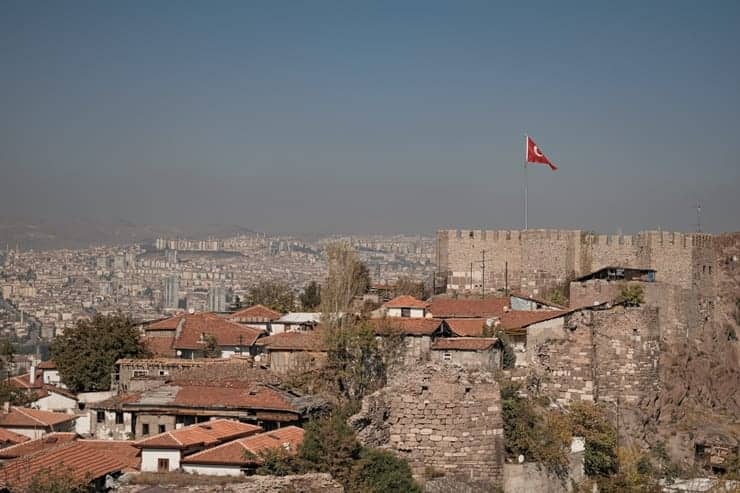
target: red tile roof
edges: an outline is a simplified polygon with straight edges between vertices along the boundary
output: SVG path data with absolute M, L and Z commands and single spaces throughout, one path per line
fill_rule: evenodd
M 254 384 L 247 388 L 235 388 L 227 385 L 221 386 L 202 386 L 194 385 L 181 387 L 175 397 L 173 404 L 181 406 L 217 408 L 246 408 L 295 412 L 300 411 L 290 400 L 287 393 L 267 385 Z
M 15 433 L 11 431 L 0 428 L 0 443 L 5 444 L 9 444 L 14 445 L 22 443 L 30 440 L 29 438 L 23 435 Z
M 496 298 L 474 299 L 459 299 L 438 297 L 432 299 L 429 309 L 433 317 L 438 318 L 488 318 L 497 317 L 503 315 L 505 307 L 509 306 L 510 302 L 508 297 Z
M 80 441 L 67 443 L 20 458 L 7 462 L 0 471 L 0 482 L 7 486 L 13 491 L 23 491 L 33 480 L 41 475 L 57 475 L 77 481 L 84 482 L 103 477 L 109 474 L 125 470 L 129 466 L 126 459 Z
M 453 350 L 476 351 L 482 351 L 491 349 L 499 339 L 493 338 L 471 337 L 460 337 L 458 338 L 439 338 L 432 344 L 431 349 L 436 350 Z
M 513 329 L 524 328 L 532 324 L 560 317 L 568 313 L 567 311 L 550 310 L 546 311 L 510 311 L 504 314 L 500 320 L 502 329 Z
M 412 296 L 408 295 L 401 295 L 387 302 L 383 306 L 386 308 L 416 308 L 421 309 L 428 308 L 429 304 L 428 302 L 420 300 Z
M 54 432 L 37 439 L 32 440 L 28 440 L 22 443 L 2 449 L 0 449 L 0 459 L 12 459 L 25 456 L 43 450 L 56 447 L 63 443 L 74 441 L 77 437 L 76 433 L 68 432 Z
M 17 407 L 13 406 L 8 413 L 0 412 L 0 427 L 52 427 L 59 424 L 74 420 L 78 417 L 74 415 Z
M 175 355 L 175 351 L 172 347 L 175 338 L 174 333 L 170 336 L 162 336 L 146 335 L 141 338 L 144 345 L 153 356 L 158 356 L 171 357 Z
M 316 329 L 310 331 L 286 332 L 275 334 L 267 337 L 261 338 L 257 341 L 256 345 L 265 347 L 271 350 L 315 351 L 325 351 L 324 336 L 324 331 Z
M 229 315 L 228 319 L 233 321 L 250 322 L 248 321 L 257 322 L 265 322 L 277 320 L 282 317 L 281 313 L 266 307 L 260 304 L 254 305 L 235 312 Z
M 377 335 L 385 335 L 397 333 L 403 335 L 432 335 L 439 330 L 444 321 L 438 319 L 416 318 L 405 318 L 394 317 L 390 318 L 372 319 L 369 322 Z
M 78 443 L 83 443 L 89 447 L 103 451 L 113 455 L 125 462 L 130 470 L 136 470 L 140 469 L 141 458 L 140 457 L 140 449 L 134 446 L 134 441 L 128 440 L 109 440 L 87 439 L 78 439 Z
M 203 334 L 215 337 L 219 346 L 251 346 L 265 332 L 262 330 L 232 322 L 212 313 L 197 313 L 186 315 L 180 332 L 171 346 L 175 349 L 184 349 L 199 350 L 204 348 Z
M 38 364 L 37 368 L 47 370 L 53 370 L 58 368 L 53 360 L 46 360 L 48 361 L 43 361 Z
M 30 373 L 20 375 L 10 378 L 10 384 L 18 388 L 23 389 L 39 389 L 43 388 L 43 372 L 40 368 L 35 370 L 36 376 L 35 380 L 33 384 L 31 384 L 30 379 Z
M 454 318 L 444 319 L 451 331 L 455 334 L 462 337 L 479 337 L 483 335 L 484 326 L 486 325 L 488 319 L 482 318 L 466 318 L 458 319 Z
M 144 325 L 144 331 L 151 330 L 176 330 L 181 321 L 185 318 L 186 314 L 181 314 L 160 320 L 155 321 Z
M 219 419 L 193 425 L 170 431 L 139 440 L 134 444 L 139 448 L 162 448 L 185 449 L 197 446 L 212 446 L 221 442 L 250 435 L 262 431 L 261 427 L 232 420 Z
M 181 462 L 188 464 L 210 464 L 243 465 L 257 464 L 261 463 L 260 454 L 271 449 L 282 448 L 293 454 L 304 439 L 304 430 L 294 426 L 288 426 L 271 431 L 232 441 L 186 457 Z

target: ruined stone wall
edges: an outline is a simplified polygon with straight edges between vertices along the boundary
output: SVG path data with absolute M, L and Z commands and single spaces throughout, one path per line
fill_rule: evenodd
M 263 476 L 257 475 L 249 476 L 248 480 L 231 483 L 224 483 L 222 477 L 212 482 L 215 484 L 182 484 L 186 483 L 202 483 L 206 480 L 182 473 L 181 481 L 174 484 L 167 484 L 167 478 L 163 478 L 161 483 L 156 484 L 164 491 L 175 491 L 187 493 L 263 493 L 286 492 L 317 493 L 343 493 L 344 489 L 330 474 L 322 473 L 315 473 L 299 475 L 277 476 Z M 138 493 L 152 490 L 152 486 L 145 484 L 124 484 L 116 490 L 120 493 Z M 178 477 L 172 474 L 167 477 Z
M 649 307 L 626 308 L 620 306 L 607 310 L 584 310 L 568 315 L 562 327 L 553 328 L 544 339 L 528 340 L 527 351 L 532 357 L 531 367 L 541 378 L 541 389 L 560 403 L 565 404 L 579 400 L 636 403 L 645 396 L 657 392 L 659 383 L 660 329 L 657 309 Z
M 657 280 L 688 289 L 697 289 L 697 272 L 706 274 L 702 279 L 704 286 L 711 286 L 709 268 L 713 256 L 711 235 L 648 231 L 632 236 L 611 235 L 593 235 L 577 230 L 486 231 L 480 230 L 440 230 L 438 234 L 438 270 L 448 275 L 448 288 L 462 290 L 470 286 L 470 264 L 473 263 L 473 286 L 478 290 L 483 280 L 482 251 L 486 251 L 485 285 L 488 291 L 504 289 L 505 265 L 507 261 L 509 287 L 533 295 L 541 294 L 543 290 L 605 266 L 616 265 L 640 268 L 652 268 L 657 270 Z
M 503 427 L 499 387 L 490 372 L 477 372 L 466 370 L 458 366 L 427 363 L 410 369 L 406 372 L 393 378 L 386 387 L 364 399 L 361 412 L 350 419 L 352 426 L 358 430 L 358 438 L 366 445 L 390 449 L 408 461 L 416 477 L 421 477 L 429 469 L 472 486 L 477 491 L 490 491 L 502 483 L 504 450 L 503 445 Z

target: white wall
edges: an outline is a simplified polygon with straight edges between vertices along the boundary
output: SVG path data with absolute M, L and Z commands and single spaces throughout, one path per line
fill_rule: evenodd
M 50 394 L 37 400 L 33 404 L 34 408 L 46 411 L 54 411 L 70 413 L 74 413 L 77 409 L 77 401 L 66 396 L 52 392 L 48 392 Z
M 3 427 L 7 430 L 33 439 L 41 438 L 46 432 L 46 431 L 43 427 L 34 429 L 35 428 L 21 428 Z
M 116 395 L 116 391 L 100 391 L 96 392 L 80 392 L 77 396 L 79 402 L 89 403 L 93 403 L 102 401 L 110 398 Z
M 158 466 L 158 459 L 169 459 L 169 466 L 171 471 L 179 469 L 180 465 L 180 459 L 181 455 L 180 450 L 174 449 L 148 449 L 144 448 L 141 453 L 141 472 L 157 472 Z
M 240 466 L 215 465 L 207 464 L 183 464 L 183 470 L 188 473 L 194 473 L 203 475 L 224 476 L 243 476 Z
M 42 378 L 44 384 L 57 386 L 61 388 L 68 388 L 63 384 L 61 383 L 61 379 L 58 370 L 43 369 Z
M 425 310 L 420 308 L 411 308 L 410 311 L 410 318 L 424 318 L 425 314 Z M 392 317 L 402 317 L 402 308 L 389 308 L 387 311 L 387 316 Z
M 90 417 L 89 413 L 79 415 L 75 423 L 75 431 L 78 435 L 83 436 L 90 436 L 91 432 Z

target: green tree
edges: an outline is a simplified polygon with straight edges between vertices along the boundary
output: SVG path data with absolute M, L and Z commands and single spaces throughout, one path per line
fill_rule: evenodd
M 260 304 L 282 313 L 289 312 L 294 309 L 294 294 L 289 285 L 283 282 L 271 281 L 262 281 L 250 289 L 249 296 L 249 301 L 251 305 Z
M 91 321 L 79 320 L 75 327 L 69 328 L 54 340 L 50 348 L 51 354 L 58 368 L 63 381 L 72 392 L 109 390 L 111 381 L 111 373 L 117 360 L 121 358 L 132 358 L 144 356 L 147 352 L 140 340 L 140 335 L 130 318 L 120 313 L 108 316 L 98 314 Z
M 597 405 L 584 402 L 576 402 L 570 408 L 574 436 L 584 436 L 585 442 L 584 468 L 587 475 L 592 476 L 608 476 L 614 474 L 617 470 L 618 463 L 617 456 L 617 433 L 607 417 L 604 409 Z
M 204 358 L 217 358 L 221 357 L 221 351 L 218 345 L 217 338 L 213 335 L 207 334 L 204 339 Z
M 352 476 L 353 491 L 364 493 L 377 493 L 396 492 L 421 493 L 421 489 L 413 479 L 411 470 L 407 462 L 399 458 L 389 451 L 374 449 L 365 449 L 361 452 L 359 461 L 355 464 Z
M 315 309 L 321 305 L 321 289 L 319 284 L 315 281 L 311 281 L 304 289 L 304 290 L 299 297 L 303 311 L 310 311 Z
M 24 406 L 35 400 L 33 395 L 27 391 L 19 388 L 7 381 L 0 381 L 0 403 L 8 402 L 14 406 Z
M 625 284 L 621 289 L 614 302 L 618 304 L 623 304 L 626 306 L 639 306 L 644 303 L 644 291 L 643 287 L 637 284 Z

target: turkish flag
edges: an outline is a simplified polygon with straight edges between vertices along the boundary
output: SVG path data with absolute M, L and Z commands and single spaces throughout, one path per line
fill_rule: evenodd
M 526 162 L 529 163 L 545 164 L 549 166 L 553 171 L 557 170 L 557 166 L 554 165 L 544 154 L 541 150 L 531 138 L 527 135 L 526 150 Z

